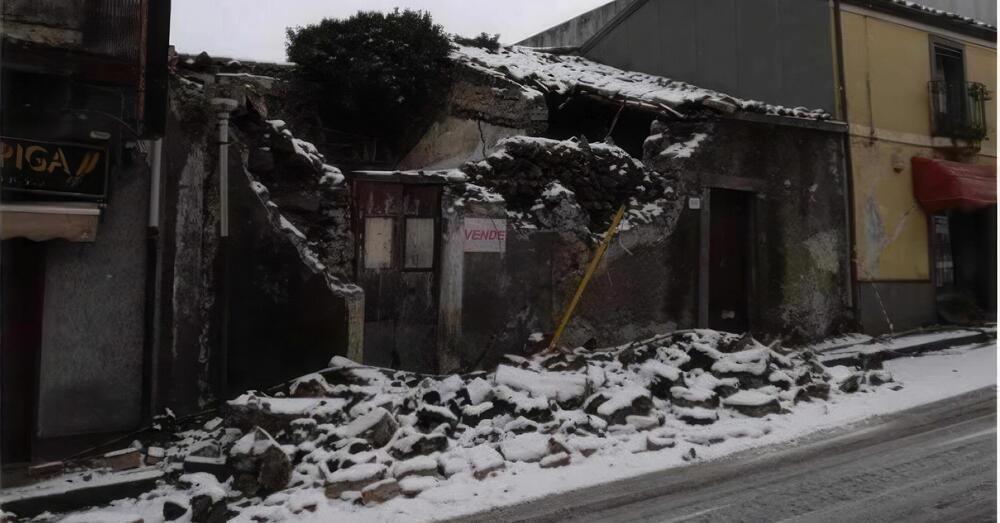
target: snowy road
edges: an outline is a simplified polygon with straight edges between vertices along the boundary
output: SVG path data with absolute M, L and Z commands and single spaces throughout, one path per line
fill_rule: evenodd
M 996 521 L 997 434 L 996 387 L 989 387 L 882 418 L 876 418 L 837 434 L 818 435 L 785 450 L 760 449 L 681 471 L 655 473 L 550 497 L 469 518 L 478 521 L 778 521 Z

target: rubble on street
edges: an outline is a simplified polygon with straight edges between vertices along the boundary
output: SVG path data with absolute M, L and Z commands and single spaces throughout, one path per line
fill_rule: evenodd
M 528 357 L 509 355 L 495 371 L 435 376 L 360 365 L 336 356 L 327 368 L 266 392 L 249 391 L 226 403 L 223 414 L 179 422 L 162 416 L 159 428 L 112 456 L 143 455 L 167 474 L 165 483 L 145 496 L 149 499 L 163 498 L 163 518 L 169 520 L 188 514 L 192 521 L 221 521 L 239 514 L 267 522 L 277 503 L 292 512 L 309 510 L 310 503 L 298 504 L 303 496 L 321 496 L 333 503 L 371 506 L 399 497 L 413 497 L 432 487 L 480 481 L 506 472 L 516 464 L 534 464 L 541 469 L 558 468 L 617 453 L 675 452 L 696 460 L 699 448 L 732 439 L 760 437 L 770 431 L 768 421 L 800 402 L 822 402 L 832 394 L 862 391 L 884 384 L 895 385 L 887 371 L 851 371 L 842 367 L 827 371 L 812 352 L 764 345 L 752 338 L 708 330 L 690 330 L 665 334 L 611 348 L 559 350 Z

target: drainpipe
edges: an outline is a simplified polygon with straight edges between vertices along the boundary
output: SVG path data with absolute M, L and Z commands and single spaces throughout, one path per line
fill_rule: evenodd
M 849 126 L 844 138 L 844 160 L 846 173 L 847 219 L 848 228 L 849 278 L 849 296 L 851 308 L 857 323 L 861 325 L 861 310 L 857 266 L 856 230 L 853 161 L 852 162 L 850 121 L 848 114 L 843 44 L 843 39 L 841 15 L 841 0 L 833 0 L 835 52 L 838 80 L 837 86 L 841 110 L 844 122 Z
M 228 379 L 229 375 L 229 310 L 230 306 L 229 255 L 229 199 L 228 176 L 229 115 L 238 105 L 235 100 L 227 98 L 214 98 L 210 101 L 217 111 L 218 125 L 218 157 L 220 216 L 220 226 L 219 255 L 222 268 L 220 278 L 221 311 L 219 361 L 219 389 L 222 396 L 228 397 L 229 389 Z
M 162 137 L 152 141 L 150 159 L 150 178 L 149 211 L 147 226 L 145 307 L 144 352 L 143 370 L 145 386 L 143 390 L 145 397 L 142 403 L 144 409 L 143 418 L 150 419 L 158 402 L 158 387 L 159 317 L 158 294 L 160 279 L 158 268 L 159 242 L 161 164 L 162 156 Z

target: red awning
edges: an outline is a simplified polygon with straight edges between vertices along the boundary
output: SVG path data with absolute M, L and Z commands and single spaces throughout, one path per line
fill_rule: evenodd
M 928 214 L 949 210 L 959 210 L 965 212 L 997 204 L 997 172 L 995 166 L 971 164 L 919 157 L 912 157 L 913 185 L 914 195 Z

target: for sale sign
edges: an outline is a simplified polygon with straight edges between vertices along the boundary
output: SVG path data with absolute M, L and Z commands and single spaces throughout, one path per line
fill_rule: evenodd
M 464 252 L 505 252 L 507 228 L 506 219 L 498 218 L 464 218 Z

